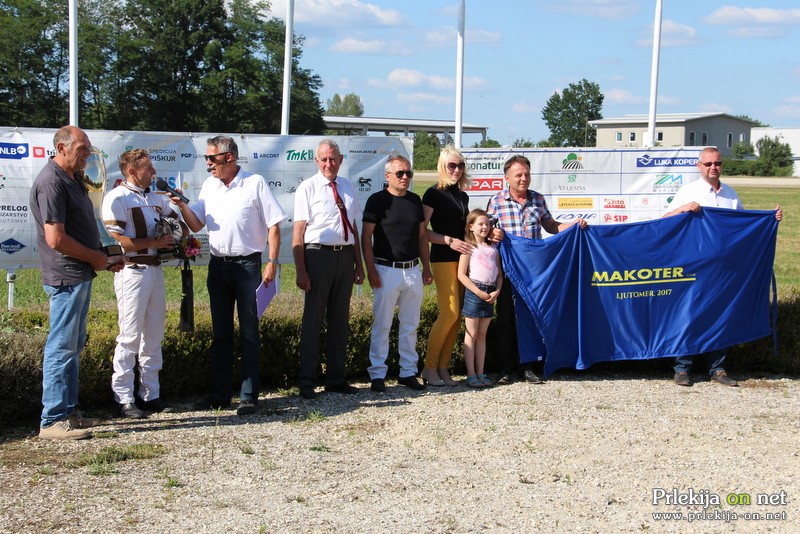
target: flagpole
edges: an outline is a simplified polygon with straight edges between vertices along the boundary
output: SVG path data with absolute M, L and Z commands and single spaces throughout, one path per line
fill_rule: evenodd
M 293 29 L 294 7 L 294 0 L 288 0 L 287 5 L 285 43 L 284 66 L 283 86 L 282 107 L 281 135 L 286 136 L 289 134 L 290 98 L 292 74 Z
M 459 10 L 459 22 L 457 46 L 456 85 L 455 129 L 454 143 L 456 148 L 462 148 L 461 140 L 463 128 L 463 89 L 464 67 L 465 7 L 465 0 L 461 0 Z
M 655 139 L 656 115 L 658 83 L 661 37 L 662 15 L 662 0 L 656 0 L 656 9 L 654 25 L 652 62 L 651 79 L 651 85 L 649 109 L 649 113 L 648 130 L 643 140 L 643 147 L 653 147 Z
M 79 99 L 78 84 L 78 54 L 77 31 L 78 22 L 77 7 L 77 0 L 68 0 L 68 45 L 69 49 L 68 53 L 69 61 L 69 125 L 78 126 L 78 103 Z

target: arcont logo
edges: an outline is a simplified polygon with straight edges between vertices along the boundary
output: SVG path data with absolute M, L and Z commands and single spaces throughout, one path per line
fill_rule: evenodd
M 581 161 L 581 157 L 574 153 L 570 153 L 562 162 L 562 170 L 580 170 L 585 169 Z
M 29 145 L 26 143 L 0 143 L 0 158 L 5 159 L 22 159 L 28 157 L 29 151 Z

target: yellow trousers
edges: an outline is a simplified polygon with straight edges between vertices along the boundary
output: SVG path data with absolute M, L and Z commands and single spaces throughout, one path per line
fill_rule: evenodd
M 459 328 L 464 294 L 464 289 L 458 279 L 458 262 L 431 262 L 431 267 L 437 292 L 437 301 L 439 309 L 439 316 L 431 328 L 428 340 L 425 361 L 425 367 L 429 369 L 448 369 Z

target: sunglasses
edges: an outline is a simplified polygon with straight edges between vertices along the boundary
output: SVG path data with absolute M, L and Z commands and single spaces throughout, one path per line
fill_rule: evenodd
M 465 164 L 464 162 L 456 163 L 451 162 L 446 164 L 446 166 L 449 171 L 454 171 L 457 169 L 464 170 L 465 168 Z
M 712 165 L 718 167 L 722 167 L 724 162 L 720 161 L 716 161 L 714 162 L 698 162 L 702 165 L 708 168 L 710 168 Z
M 206 162 L 213 161 L 216 157 L 230 153 L 231 152 L 223 152 L 221 153 L 209 155 L 205 155 L 203 156 Z
M 394 174 L 398 179 L 402 179 L 404 175 L 411 179 L 413 178 L 414 172 L 411 170 L 399 170 L 392 173 L 387 173 L 390 174 Z

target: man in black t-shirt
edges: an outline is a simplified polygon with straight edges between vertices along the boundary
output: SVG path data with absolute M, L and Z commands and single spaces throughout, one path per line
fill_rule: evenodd
M 367 270 L 367 276 L 374 295 L 370 350 L 370 366 L 371 390 L 379 392 L 385 391 L 389 337 L 395 308 L 398 308 L 399 330 L 399 383 L 417 391 L 425 387 L 417 378 L 419 356 L 416 350 L 416 332 L 419 321 L 423 292 L 423 284 L 428 285 L 433 281 L 430 265 L 426 226 L 420 197 L 409 190 L 413 173 L 410 169 L 410 162 L 403 156 L 395 155 L 388 158 L 385 167 L 385 176 L 388 184 L 387 188 L 370 196 L 365 204 L 361 242 L 363 255 Z M 422 273 L 418 266 L 421 260 Z

